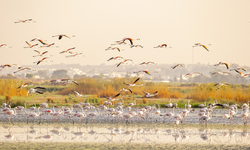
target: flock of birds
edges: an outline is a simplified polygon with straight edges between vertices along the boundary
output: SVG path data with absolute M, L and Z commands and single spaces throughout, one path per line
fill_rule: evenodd
M 180 122 L 184 123 L 188 113 L 192 112 L 190 104 L 185 105 L 185 109 L 178 113 L 174 114 L 174 109 L 178 108 L 176 103 L 172 104 L 171 102 L 165 106 L 173 109 L 173 112 L 171 111 L 164 114 L 160 111 L 159 107 L 146 106 L 145 108 L 141 108 L 131 109 L 136 104 L 131 102 L 128 106 L 128 110 L 127 113 L 123 114 L 123 103 L 116 103 L 119 104 L 116 108 L 109 108 L 109 106 L 113 105 L 114 101 L 119 100 L 120 93 L 118 94 L 112 97 L 106 97 L 108 100 L 104 102 L 104 105 L 101 105 L 96 108 L 91 104 L 87 103 L 81 103 L 74 105 L 70 108 L 70 107 L 63 106 L 60 110 L 56 111 L 53 106 L 53 110 L 45 108 L 49 105 L 46 103 L 41 103 L 39 108 L 34 107 L 30 108 L 30 112 L 27 112 L 27 109 L 22 106 L 15 107 L 12 111 L 10 104 L 2 103 L 3 111 L 5 115 L 9 115 L 9 122 L 11 122 L 10 119 L 11 115 L 16 115 L 16 111 L 18 111 L 18 114 L 22 114 L 23 109 L 27 118 L 33 118 L 45 115 L 47 119 L 50 114 L 53 115 L 53 120 L 58 119 L 60 115 L 64 115 L 68 119 L 70 115 L 72 117 L 70 118 L 77 117 L 77 122 L 81 122 L 81 118 L 88 117 L 92 117 L 92 122 L 94 117 L 101 115 L 108 114 L 105 116 L 112 117 L 116 117 L 118 121 L 120 117 L 125 118 L 127 124 L 129 121 L 129 119 L 136 117 L 140 119 L 144 119 L 150 116 L 149 114 L 153 114 L 156 116 L 156 120 L 162 116 L 167 117 L 171 117 L 176 118 L 174 122 L 177 126 Z M 104 50 L 116 50 L 120 52 L 122 50 L 116 45 L 128 45 L 132 48 L 136 47 L 143 48 L 144 46 L 140 45 L 136 45 L 134 41 L 141 39 L 124 38 L 117 41 L 106 49 Z M 206 122 L 212 118 L 211 114 L 212 114 L 214 107 L 222 105 L 223 104 L 214 103 L 209 105 L 205 108 L 201 109 L 199 114 L 201 122 Z M 49 44 L 40 38 L 34 38 L 29 41 L 31 42 L 25 41 L 28 46 L 23 48 L 32 48 L 42 45 L 39 47 L 50 47 L 56 44 L 54 43 Z M 38 54 L 32 57 L 42 57 L 42 58 L 34 62 L 37 65 L 41 64 L 42 62 L 51 61 L 49 56 L 47 55 L 49 51 L 42 52 L 37 50 L 33 50 Z M 131 59 L 125 59 L 121 56 L 115 56 L 108 59 L 107 61 L 122 60 L 115 65 L 118 67 L 125 64 L 129 64 L 134 61 Z M 82 56 L 82 53 L 72 52 L 76 47 L 71 47 L 66 50 L 59 52 L 59 54 L 70 53 L 66 58 L 73 57 Z M 229 113 L 222 117 L 226 119 L 228 118 L 233 119 L 233 115 L 237 114 L 237 105 L 229 106 Z M 242 119 L 245 125 L 247 117 L 249 120 L 249 104 L 243 104 L 242 107 L 243 110 Z M 120 90 L 120 92 L 127 91 L 132 92 L 132 87 L 137 86 L 144 86 L 135 84 L 141 79 L 137 78 L 133 83 L 124 83 L 127 87 Z M 27 95 L 28 96 L 33 93 L 43 94 L 45 89 L 44 87 L 36 87 L 28 90 Z M 250 74 L 243 74 L 240 70 L 246 71 L 246 69 L 241 67 L 237 67 L 230 70 L 238 72 L 241 78 L 249 78 Z M 58 79 L 50 81 L 53 83 L 73 83 L 77 85 L 79 84 L 77 82 L 69 79 Z M 185 79 L 202 75 L 202 73 L 198 72 L 191 72 L 183 76 L 184 80 Z M 146 98 L 152 97 L 158 94 L 158 90 L 152 93 L 143 91 Z M 65 34 L 51 36 L 59 39 L 57 40 L 62 40 L 62 38 L 72 38 Z M 199 43 L 195 43 L 193 47 L 201 47 L 209 52 L 208 47 L 203 44 Z M 229 64 L 225 62 L 220 62 L 213 66 L 219 66 L 224 65 L 228 71 L 229 69 Z M 17 71 L 13 72 L 16 73 L 26 70 L 33 70 L 28 67 L 24 67 L 20 66 Z M 14 23 L 21 23 L 34 22 L 31 18 L 26 20 L 20 20 Z M 6 67 L 12 67 L 13 65 L 18 66 L 15 64 L 4 64 L 0 66 L 2 71 Z M 135 71 L 134 73 L 138 73 L 142 72 L 150 75 L 151 73 L 147 69 Z M 230 84 L 224 82 L 214 84 L 218 89 L 222 86 Z M 168 48 L 167 44 L 163 43 L 156 46 L 153 48 Z M 151 61 L 146 61 L 139 64 L 140 65 L 144 65 L 157 64 Z M 228 72 L 214 72 L 213 75 L 228 75 Z M 175 69 L 178 67 L 184 67 L 186 64 L 177 64 L 170 68 Z M 18 87 L 19 91 L 26 87 L 29 83 L 25 83 L 25 84 Z M 85 96 L 76 91 L 72 91 L 77 97 Z M 83 111 L 79 111 L 73 112 L 73 106 Z M 1 44 L 0 47 L 8 46 L 6 44 Z

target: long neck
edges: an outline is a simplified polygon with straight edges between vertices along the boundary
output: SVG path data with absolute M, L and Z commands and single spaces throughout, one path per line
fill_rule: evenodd
M 175 107 L 173 107 L 173 113 L 174 115 L 174 111 Z

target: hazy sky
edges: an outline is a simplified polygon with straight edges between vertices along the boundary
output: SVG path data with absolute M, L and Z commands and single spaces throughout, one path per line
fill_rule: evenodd
M 250 60 L 249 56 L 250 52 L 250 0 L 153 0 L 89 0 L 1 0 L 0 11 L 1 20 L 0 29 L 0 44 L 6 44 L 13 48 L 0 48 L 1 52 L 0 64 L 13 63 L 20 65 L 31 65 L 41 57 L 32 57 L 37 54 L 32 50 L 47 51 L 54 56 L 50 58 L 54 62 L 45 62 L 38 65 L 78 63 L 84 65 L 98 65 L 104 63 L 110 65 L 115 64 L 119 61 L 113 61 L 107 62 L 107 59 L 114 56 L 121 56 L 134 60 L 134 64 L 138 64 L 144 61 L 153 61 L 159 64 L 166 63 L 170 64 L 175 63 L 179 63 L 192 64 L 192 50 L 194 50 L 194 63 L 214 64 L 220 62 L 237 63 L 242 66 L 246 65 L 250 67 Z M 139 44 L 144 46 L 144 48 L 130 48 L 128 44 L 119 47 L 125 50 L 120 52 L 116 51 L 105 51 L 114 41 L 123 39 L 125 37 L 129 37 L 135 39 L 140 38 L 140 40 L 135 40 L 133 44 Z M 60 48 L 22 48 L 27 46 L 25 41 L 29 41 L 36 37 L 46 40 L 46 43 L 54 43 Z M 59 52 L 72 47 L 76 47 L 75 52 L 82 52 L 86 57 L 65 58 L 66 54 L 59 54 Z M 66 34 L 70 36 L 75 35 L 75 38 L 59 40 L 51 36 L 59 34 Z M 206 45 L 213 44 L 208 47 L 209 53 L 203 47 L 191 48 L 197 41 Z M 37 23 L 13 23 L 21 19 L 28 19 L 31 18 Z M 165 43 L 173 48 L 156 49 L 152 47 Z M 30 42 L 34 44 L 39 42 Z

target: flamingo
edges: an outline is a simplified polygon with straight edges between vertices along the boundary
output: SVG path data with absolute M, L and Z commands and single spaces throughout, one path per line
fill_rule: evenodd
M 131 45 L 131 48 L 136 47 L 138 47 L 143 48 L 145 46 L 139 45 Z
M 67 52 L 71 52 L 69 51 L 75 49 L 75 47 L 71 47 L 73 48 L 70 48 L 64 51 L 62 51 L 58 54 L 66 53 Z
M 131 84 L 123 83 L 129 87 L 127 88 L 137 86 L 142 86 L 142 84 L 140 85 L 136 85 L 137 81 L 138 82 L 140 78 L 138 78 Z
M 34 118 L 38 117 L 40 114 L 39 110 L 40 108 L 39 106 L 38 109 L 38 113 L 33 112 L 29 113 L 27 119 L 27 124 L 28 122 L 28 118 L 33 118 L 33 122 L 34 122 Z
M 41 53 L 40 51 L 34 50 L 36 52 L 40 54 L 38 55 L 32 56 L 34 57 L 41 56 L 45 56 L 46 53 L 47 55 L 48 51 L 43 52 Z
M 63 36 L 64 37 L 70 38 L 68 35 L 64 34 L 58 34 L 60 35 L 55 35 L 51 37 L 58 37 L 59 40 L 61 40 Z M 74 36 L 73 35 L 73 37 L 74 37 Z
M 206 125 L 208 121 L 209 120 L 213 117 L 211 116 L 210 118 L 209 114 L 207 115 L 206 116 L 205 114 L 201 116 L 199 120 L 200 122 L 205 121 L 206 121 Z
M 167 112 L 164 116 L 164 122 L 165 120 L 166 115 L 168 118 L 169 116 L 168 122 L 170 122 L 170 119 L 173 115 L 174 117 L 174 109 L 173 107 L 173 112 Z
M 175 69 L 177 67 L 184 67 L 186 65 L 182 64 L 178 64 L 170 68 Z
M 250 74 L 244 74 L 241 72 L 237 70 L 234 70 L 238 73 L 239 73 L 241 78 L 249 78 L 250 76 Z
M 141 70 L 139 71 L 135 71 L 134 73 L 144 72 L 145 73 L 149 75 L 150 75 L 149 71 L 147 70 Z
M 230 115 L 228 114 L 226 114 L 221 117 L 224 119 L 225 119 L 225 125 L 226 123 L 226 119 L 230 119 Z M 230 110 L 229 111 L 230 113 Z
M 47 88 L 41 87 L 34 87 L 36 88 L 32 88 L 27 92 L 27 96 L 28 98 L 29 94 L 34 93 L 43 94 L 43 92 L 38 90 L 45 89 Z
M 143 64 L 147 65 L 152 64 L 156 64 L 154 62 L 150 61 L 148 62 L 143 62 L 138 65 L 145 65 Z
M 204 104 L 200 104 L 198 107 L 202 108 L 206 106 L 206 100 Z
M 13 124 L 10 120 L 11 115 L 16 115 L 16 108 L 14 108 L 14 112 L 12 109 L 11 111 L 11 106 L 10 109 L 6 111 L 6 114 L 9 115 L 9 119 L 8 117 L 9 122 Z
M 7 44 L 0 44 L 0 48 L 1 47 L 7 46 Z
M 126 64 L 129 62 L 133 62 L 133 60 L 129 59 L 127 59 L 115 65 L 118 67 L 122 64 L 125 63 L 123 64 L 127 63 Z
M 237 71 L 241 70 L 246 71 L 246 69 L 242 67 L 238 67 L 238 65 L 236 68 L 232 69 L 229 70 L 231 71 L 236 70 L 234 71 L 239 70 Z
M 84 96 L 76 91 L 72 90 L 71 90 L 74 94 L 76 97 L 84 97 Z
M 26 113 L 26 105 L 27 101 L 25 102 L 24 103 L 25 107 L 21 106 L 16 106 L 15 108 L 18 112 L 19 116 L 21 114 L 22 116 L 22 110 L 25 109 L 25 115 Z
M 25 42 L 30 46 L 26 47 L 23 48 L 32 48 L 38 45 L 39 44 L 35 44 L 33 45 L 26 41 Z
M 20 20 L 14 23 L 25 23 L 30 22 L 34 19 L 26 19 L 24 20 Z M 34 20 L 33 22 L 35 22 Z
M 38 41 L 42 43 L 44 45 L 46 45 L 46 43 L 42 40 L 39 38 L 35 38 L 30 41 Z
M 163 44 L 159 45 L 153 48 L 167 48 L 167 44 Z
M 9 64 L 5 64 L 0 66 L 1 67 L 0 71 L 1 71 L 6 67 L 11 67 L 13 65 Z M 17 64 L 12 64 L 15 65 Z
M 225 82 L 218 82 L 220 83 L 216 83 L 214 86 L 218 89 L 217 90 L 222 86 L 227 85 L 231 85 L 229 83 Z
M 229 64 L 228 63 L 220 62 L 219 63 L 214 65 L 214 66 L 225 65 L 228 70 L 229 68 Z
M 189 73 L 183 76 L 183 78 L 187 78 L 186 79 L 190 77 L 194 77 L 198 76 L 203 75 L 202 73 L 198 72 L 192 72 L 194 73 Z
M 128 91 L 131 93 L 132 93 L 132 90 L 129 88 L 122 88 L 120 91 L 120 92 L 125 91 L 125 92 Z
M 155 93 L 150 93 L 143 91 L 142 92 L 147 95 L 144 96 L 148 98 L 151 97 L 158 95 L 158 91 L 154 92 Z
M 65 56 L 66 58 L 73 57 L 82 56 L 80 55 L 85 56 L 81 54 L 83 53 L 71 53 L 72 55 Z
M 55 118 L 57 118 L 58 123 L 59 121 L 59 117 L 62 113 L 62 110 L 63 108 L 58 111 L 55 111 L 54 106 L 56 105 L 53 105 L 53 113 L 52 111 L 53 119 L 54 123 L 55 122 Z
M 29 67 L 19 67 L 19 70 L 15 71 L 14 74 L 21 71 L 27 70 L 31 70 L 31 68 Z
M 50 57 L 44 57 L 44 58 L 36 62 L 33 63 L 36 63 L 37 65 L 40 64 L 42 62 L 46 62 L 46 60 Z M 49 61 L 52 62 L 52 61 L 53 60 Z
M 109 47 L 106 49 L 104 50 L 118 50 L 119 52 L 124 49 L 120 49 L 119 47 Z
M 209 51 L 207 47 L 203 44 L 199 43 L 195 43 L 195 46 L 192 47 L 195 47 L 200 46 L 204 48 L 208 51 Z M 209 45 L 211 45 L 210 43 Z
M 56 43 L 50 43 L 52 44 L 45 43 L 45 45 L 39 47 L 51 47 Z M 57 45 L 57 47 L 58 47 L 58 46 Z
M 210 75 L 218 76 L 219 75 L 229 75 L 231 73 L 227 72 L 214 72 Z
M 122 42 L 123 41 L 124 43 L 127 39 L 129 41 L 132 46 L 133 44 L 133 39 L 131 38 L 123 38 Z M 138 39 L 136 40 L 141 40 L 139 39 Z
M 117 57 L 112 57 L 107 60 L 107 61 L 114 60 L 121 60 L 119 59 L 123 60 L 123 57 L 119 56 L 115 56 Z

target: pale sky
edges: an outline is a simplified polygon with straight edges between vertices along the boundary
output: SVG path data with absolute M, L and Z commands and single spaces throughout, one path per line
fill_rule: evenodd
M 54 62 L 44 62 L 38 65 L 44 65 L 65 63 L 66 64 L 97 65 L 102 64 L 113 65 L 120 61 L 114 61 L 106 62 L 110 57 L 119 56 L 134 60 L 134 64 L 138 64 L 144 61 L 151 61 L 161 64 L 170 64 L 177 63 L 192 64 L 192 46 L 198 42 L 206 45 L 211 44 L 208 48 L 209 52 L 201 47 L 194 48 L 194 63 L 214 64 L 220 62 L 236 63 L 242 66 L 250 66 L 249 49 L 250 51 L 250 0 L 244 0 L 153 0 L 89 0 L 1 0 L 0 11 L 1 20 L 0 29 L 0 44 L 6 44 L 13 48 L 0 48 L 1 54 L 0 65 L 10 63 L 15 63 L 19 65 L 31 65 L 43 57 L 32 57 L 37 54 L 33 50 L 45 51 L 49 51 L 48 55 L 54 55 L 50 59 Z M 140 40 L 135 40 L 134 45 L 139 44 L 144 46 L 144 48 L 131 48 L 127 45 L 121 46 L 117 46 L 125 50 L 120 52 L 116 51 L 105 51 L 114 41 L 122 39 L 128 37 L 135 39 L 140 38 Z M 37 43 L 41 46 L 40 42 L 30 42 L 30 40 L 37 37 L 47 41 L 45 43 L 53 43 L 60 48 L 22 48 L 28 46 L 24 41 L 28 41 L 33 44 Z M 86 57 L 65 58 L 66 54 L 58 54 L 62 51 L 72 47 L 77 47 L 74 51 L 83 53 Z M 60 34 L 66 34 L 70 36 L 75 35 L 76 37 L 70 39 L 66 38 L 59 40 L 51 36 Z M 21 19 L 28 19 L 30 18 L 34 19 L 35 23 L 13 23 Z M 156 49 L 152 47 L 165 43 L 172 48 Z

